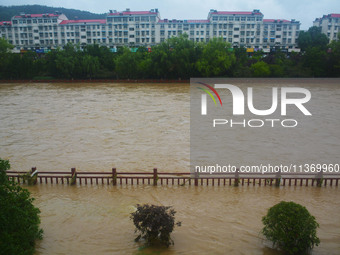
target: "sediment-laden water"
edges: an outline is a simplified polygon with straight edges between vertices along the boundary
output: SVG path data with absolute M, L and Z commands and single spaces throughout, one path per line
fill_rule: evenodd
M 37 254 L 160 254 L 239 254 L 281 254 L 269 248 L 271 244 L 264 240 L 260 233 L 262 226 L 261 219 L 269 207 L 282 200 L 291 200 L 304 205 L 316 218 L 320 225 L 318 232 L 322 244 L 313 250 L 313 254 L 339 254 L 340 248 L 340 194 L 339 187 L 318 188 L 314 187 L 171 187 L 131 186 L 115 187 L 103 185 L 69 187 L 60 185 L 42 184 L 28 188 L 36 199 L 35 203 L 41 210 L 42 226 L 45 232 L 43 240 L 37 243 Z M 10 159 L 12 170 L 28 170 L 35 165 L 40 170 L 68 171 L 72 166 L 81 171 L 109 171 L 113 166 L 119 170 L 150 171 L 156 166 L 160 171 L 175 172 L 189 171 L 190 106 L 189 84 L 118 84 L 100 83 L 92 84 L 35 83 L 29 84 L 0 84 L 0 157 Z M 230 80 L 240 86 L 258 86 L 274 84 L 309 88 L 317 99 L 319 109 L 312 109 L 316 116 L 314 125 L 307 125 L 299 131 L 302 137 L 305 133 L 312 134 L 310 141 L 305 136 L 303 143 L 299 143 L 299 134 L 291 137 L 280 150 L 280 143 L 269 159 L 276 162 L 297 160 L 302 162 L 330 160 L 334 163 L 339 163 L 338 155 L 340 143 L 339 121 L 340 79 L 297 79 L 249 80 Z M 182 227 L 177 228 L 172 236 L 176 244 L 167 250 L 159 248 L 151 249 L 144 248 L 142 243 L 134 243 L 134 228 L 129 216 L 137 203 L 150 203 L 175 206 L 177 220 L 182 221 Z M 276 142 L 279 131 L 271 137 L 264 133 L 250 139 L 245 131 L 238 139 L 231 140 L 232 146 L 236 147 L 248 139 L 252 144 L 247 148 L 240 145 L 238 150 L 231 151 L 233 158 L 239 158 L 240 163 L 255 157 L 253 152 L 256 144 L 266 145 L 270 141 Z M 293 155 L 287 152 L 287 146 L 291 146 L 297 151 Z M 256 150 L 269 150 L 266 146 L 258 146 Z

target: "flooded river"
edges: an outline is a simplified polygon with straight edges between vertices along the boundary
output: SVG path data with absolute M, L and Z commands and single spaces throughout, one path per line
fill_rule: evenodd
M 262 254 L 275 255 L 279 253 L 271 249 L 271 245 L 261 236 L 261 219 L 269 207 L 283 200 L 301 203 L 315 216 L 320 225 L 317 233 L 322 243 L 313 250 L 313 254 L 340 254 L 340 187 L 241 187 L 121 186 L 94 185 L 72 187 L 60 185 L 41 184 L 28 188 L 36 199 L 35 204 L 40 208 L 44 239 L 38 242 L 36 254 L 230 254 Z M 0 84 L 0 157 L 9 159 L 13 170 L 27 170 L 34 166 L 41 170 L 67 171 L 74 167 L 81 171 L 109 171 L 113 166 L 119 170 L 150 171 L 156 166 L 160 171 L 175 172 L 189 171 L 190 159 L 190 105 L 189 84 L 121 84 L 99 83 L 94 84 L 33 83 L 29 84 Z M 278 79 L 274 80 L 235 80 L 230 82 L 257 85 L 268 83 L 309 88 L 316 100 L 323 108 L 318 110 L 312 109 L 316 126 L 308 125 L 297 135 L 285 140 L 281 150 L 279 144 L 270 159 L 277 162 L 308 162 L 312 160 L 339 164 L 340 134 L 339 129 L 340 79 Z M 129 217 L 137 203 L 150 203 L 162 205 L 173 205 L 177 212 L 176 219 L 182 222 L 182 226 L 175 229 L 172 235 L 175 245 L 168 249 L 156 248 L 145 248 L 142 243 L 135 243 L 134 227 Z M 253 153 L 255 146 L 265 140 L 275 142 L 278 135 L 259 134 L 249 147 L 242 147 L 241 142 L 247 140 L 247 132 L 243 132 L 242 137 L 231 141 L 232 145 L 241 148 L 232 152 L 233 157 L 243 162 L 256 157 Z M 314 134 L 310 139 L 303 138 L 303 144 L 297 140 L 305 133 Z M 299 153 L 289 153 L 288 146 L 299 148 Z

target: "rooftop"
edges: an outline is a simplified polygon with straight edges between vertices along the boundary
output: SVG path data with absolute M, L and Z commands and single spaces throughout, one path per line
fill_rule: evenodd
M 32 18 L 47 17 L 56 17 L 60 16 L 60 14 L 52 13 L 48 13 L 44 14 L 25 14 L 14 16 L 14 18 Z
M 2 25 L 11 25 L 11 21 L 1 21 L 0 23 L 0 27 Z
M 134 11 L 126 10 L 128 11 L 118 12 L 115 11 L 108 13 L 108 15 L 113 16 L 131 15 L 155 15 L 159 12 L 155 10 L 147 11 Z
M 223 11 L 211 10 L 211 14 L 224 15 L 263 15 L 259 10 L 255 10 L 251 12 L 247 11 Z
M 64 20 L 59 24 L 62 25 L 72 24 L 85 23 L 83 24 L 90 23 L 95 23 L 106 24 L 106 20 L 104 19 L 96 19 L 92 20 Z
M 316 18 L 315 21 L 318 21 L 325 18 L 340 18 L 340 14 L 339 14 L 331 13 L 333 14 L 323 15 L 324 16 L 320 18 Z
M 281 23 L 291 23 L 291 21 L 284 19 L 263 19 L 263 22 L 270 23 L 276 23 L 274 22 Z
M 205 19 L 199 20 L 178 20 L 174 19 L 172 20 L 165 19 L 157 21 L 160 23 L 209 23 L 209 20 Z

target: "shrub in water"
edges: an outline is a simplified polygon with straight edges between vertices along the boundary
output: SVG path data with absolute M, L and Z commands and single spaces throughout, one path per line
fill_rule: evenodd
M 286 202 L 282 201 L 269 209 L 267 215 L 262 218 L 262 221 L 264 225 L 262 232 L 267 239 L 273 242 L 274 246 L 282 250 L 288 254 L 306 254 L 316 245 L 317 247 L 320 242 L 319 238 L 316 235 L 316 230 L 319 226 L 315 219 L 304 206 L 291 202 Z
M 179 226 L 182 224 L 179 222 L 175 223 L 175 210 L 171 209 L 171 206 L 162 206 L 150 205 L 146 204 L 142 205 L 137 204 L 137 211 L 131 214 L 131 218 L 136 228 L 136 232 L 140 232 L 140 235 L 134 240 L 138 241 L 140 238 L 144 238 L 148 244 L 153 244 L 158 242 L 167 246 L 168 246 L 174 243 L 170 236 L 170 235 L 174 228 L 175 224 Z
M 1 185 L 8 182 L 8 179 L 6 174 L 6 170 L 10 169 L 10 165 L 8 160 L 2 160 L 0 157 L 0 185 Z
M 0 159 L 0 254 L 17 254 L 15 255 L 23 254 L 28 255 L 34 253 L 34 249 L 35 239 L 42 239 L 42 231 L 39 227 L 40 221 L 39 215 L 40 211 L 32 203 L 34 199 L 30 197 L 30 193 L 25 189 L 21 188 L 18 184 L 8 181 L 6 174 L 6 170 L 10 168 L 9 161 Z

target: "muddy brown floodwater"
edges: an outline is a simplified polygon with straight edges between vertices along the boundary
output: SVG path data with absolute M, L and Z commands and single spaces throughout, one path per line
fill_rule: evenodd
M 40 208 L 44 239 L 37 243 L 36 254 L 263 254 L 272 255 L 281 253 L 271 249 L 271 245 L 261 236 L 261 219 L 266 213 L 268 208 L 283 200 L 301 203 L 315 216 L 320 226 L 318 233 L 321 243 L 311 254 L 340 254 L 340 187 L 265 187 L 251 186 L 247 187 L 139 186 L 114 186 L 103 185 L 73 186 L 50 184 L 40 184 L 33 187 L 27 187 L 35 198 L 35 205 Z M 178 172 L 189 171 L 190 159 L 189 145 L 190 133 L 190 106 L 189 84 L 121 84 L 99 83 L 93 84 L 32 83 L 28 84 L 0 84 L 0 157 L 9 159 L 13 170 L 27 170 L 34 166 L 43 171 L 67 171 L 74 167 L 81 171 L 109 171 L 113 166 L 119 170 L 136 171 L 150 171 L 155 167 L 164 172 Z M 324 109 L 313 110 L 316 125 L 307 127 L 289 140 L 270 157 L 287 163 L 291 160 L 308 161 L 326 160 L 330 163 L 339 163 L 340 135 L 339 126 L 340 79 L 296 79 L 250 80 L 242 79 L 231 81 L 242 85 L 250 83 L 254 86 L 268 83 L 309 88 Z M 149 203 L 174 206 L 177 212 L 176 219 L 182 222 L 182 226 L 175 229 L 172 235 L 175 245 L 168 249 L 158 248 L 145 248 L 142 243 L 135 243 L 134 223 L 128 218 L 137 203 Z M 250 146 L 230 152 L 242 162 L 254 157 L 252 153 L 254 147 Z M 307 138 L 301 145 L 297 140 L 304 132 L 313 134 L 309 144 Z M 276 139 L 264 134 L 251 141 L 255 143 Z M 239 141 L 247 140 L 247 132 L 243 132 L 242 139 L 231 141 L 235 147 Z M 296 147 L 299 153 L 291 154 L 287 152 L 287 146 Z M 314 148 L 316 143 L 320 154 Z

